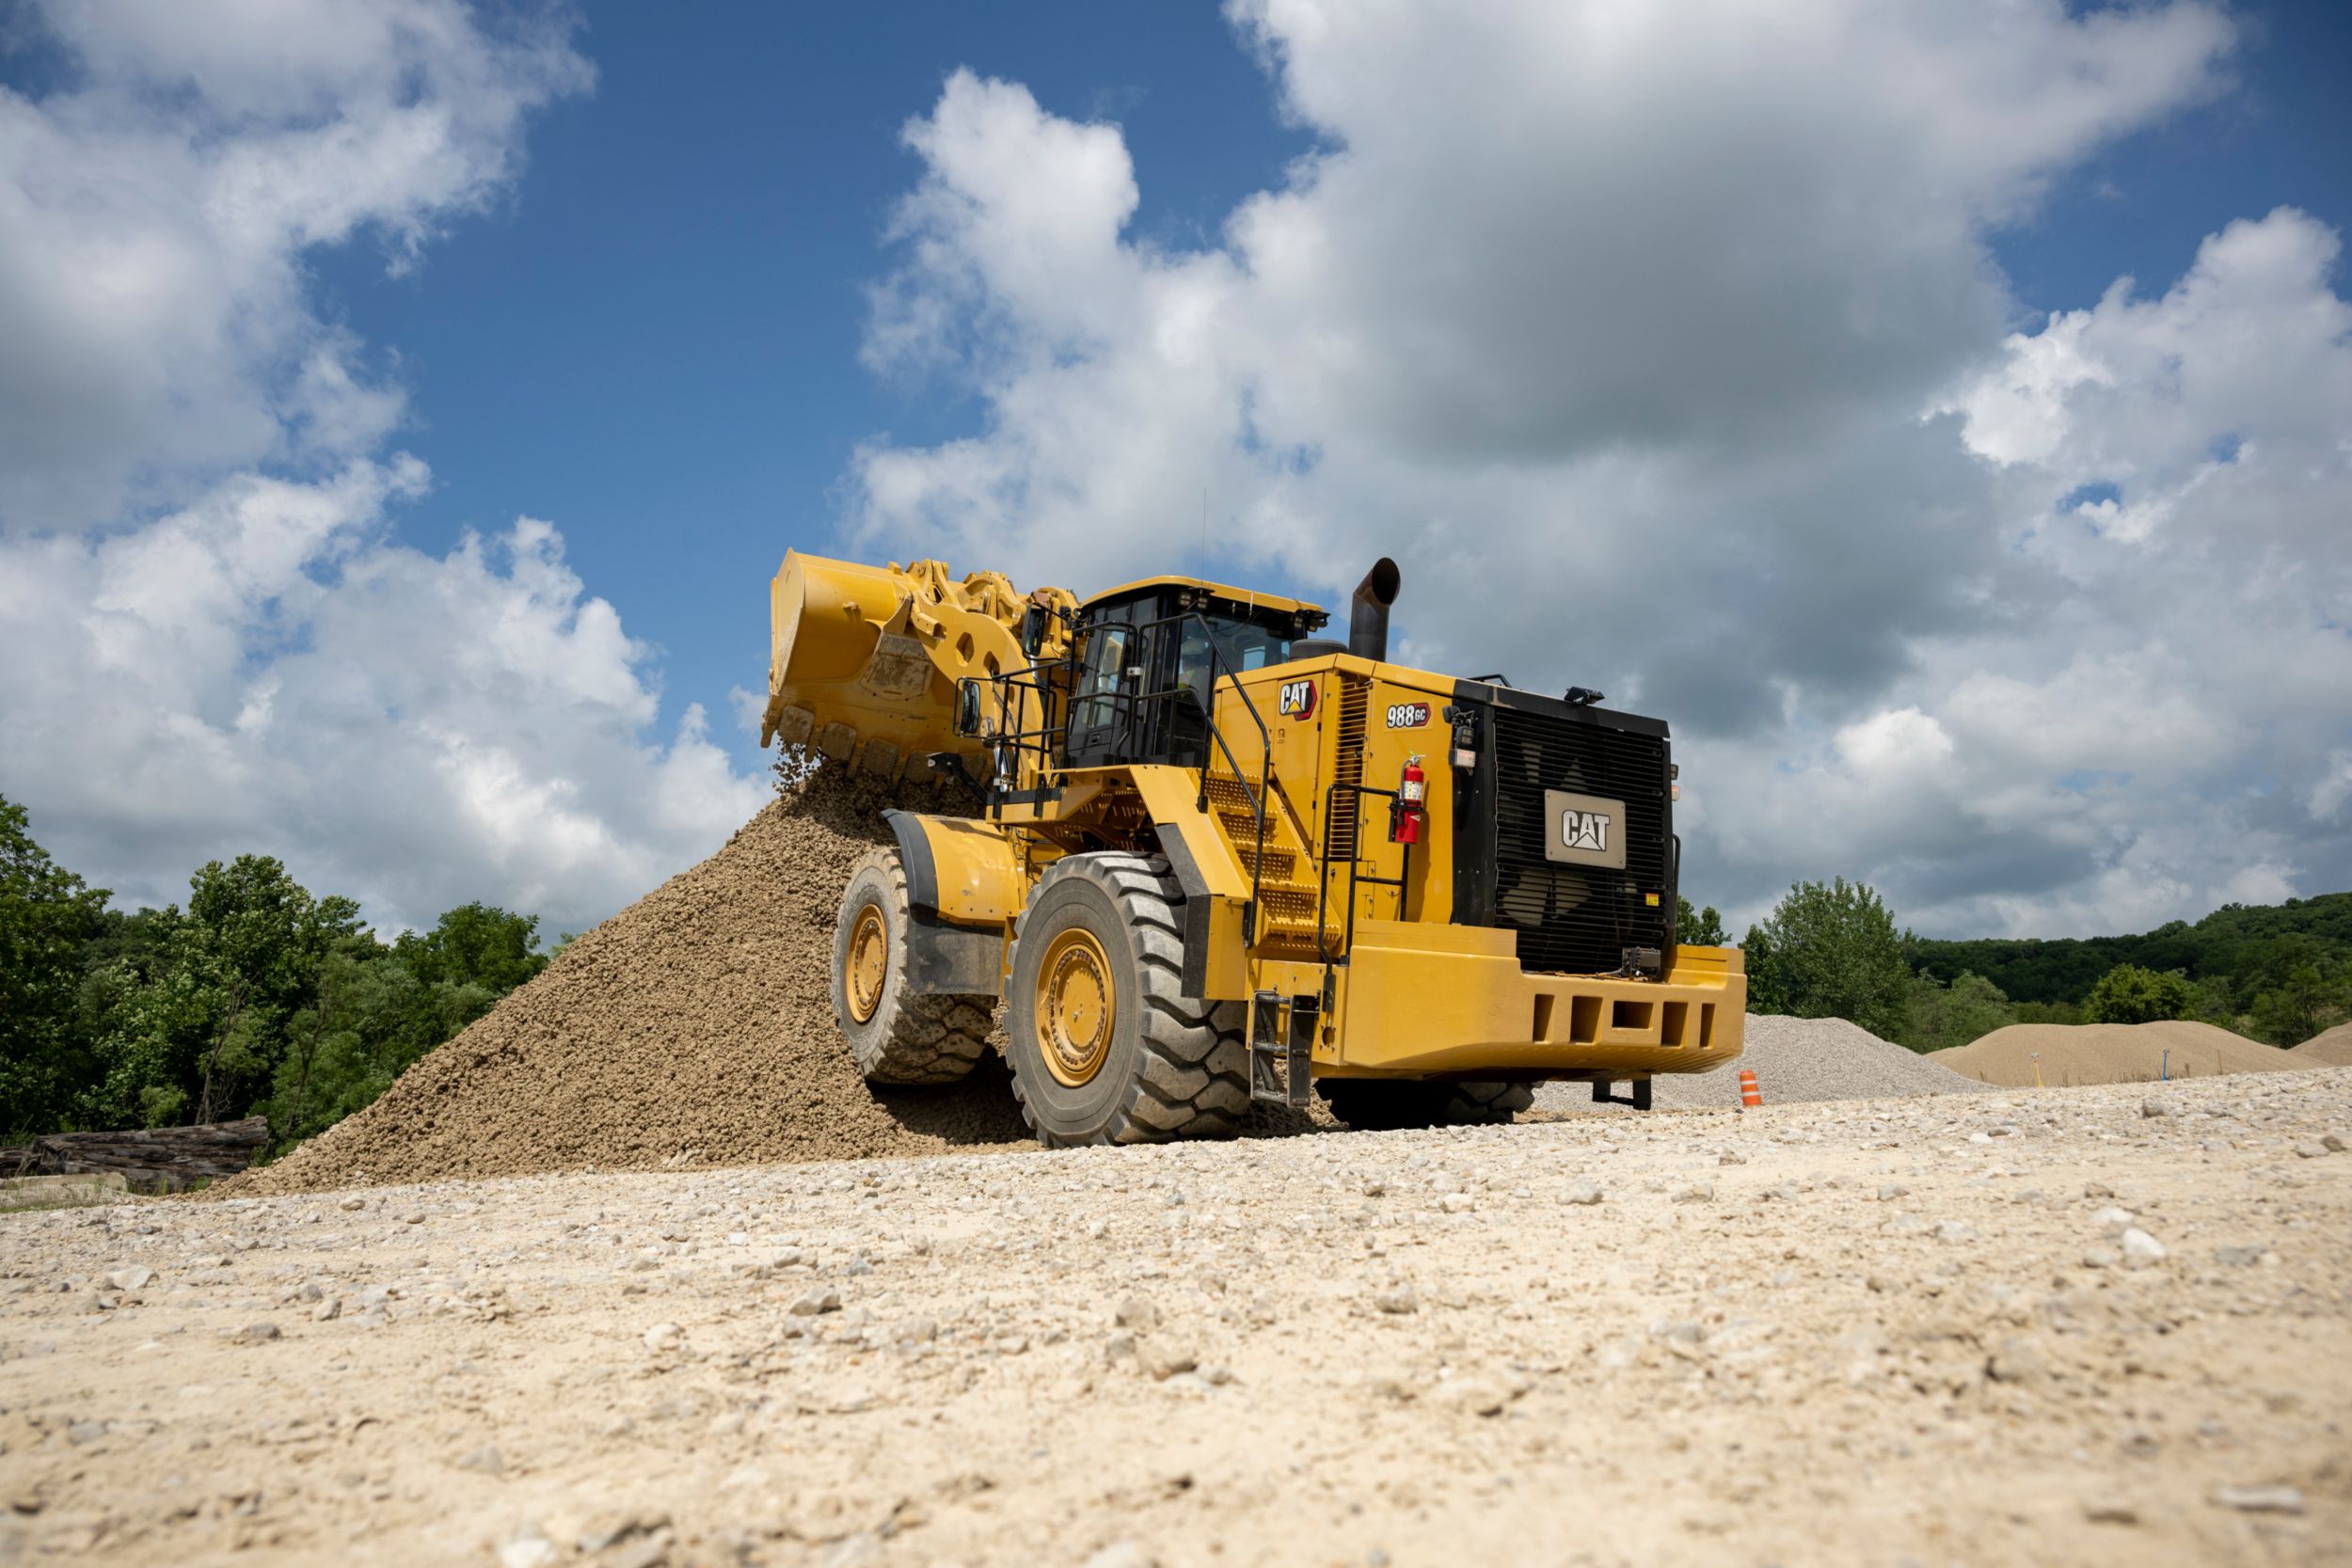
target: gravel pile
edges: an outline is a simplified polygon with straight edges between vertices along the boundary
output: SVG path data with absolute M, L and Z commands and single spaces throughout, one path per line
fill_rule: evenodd
M 2352 1066 L 2352 1022 L 2334 1026 L 2296 1047 L 2289 1053 L 2299 1067 L 2332 1066 Z
M 1654 1079 L 1654 1102 L 1660 1108 L 1728 1108 L 1740 1104 L 1739 1071 L 1753 1069 L 1767 1104 L 1989 1091 L 1989 1085 L 1949 1071 L 1904 1047 L 1884 1040 L 1844 1020 L 1751 1015 L 1746 1018 L 1743 1053 L 1737 1062 L 1711 1073 L 1661 1075 Z M 1585 1084 L 1552 1084 L 1537 1089 L 1536 1108 L 1559 1111 L 1597 1110 L 1590 1087 Z
M 2136 1024 L 2013 1024 L 1990 1033 L 1968 1045 L 1933 1053 L 1931 1062 L 1992 1085 L 2020 1087 L 2041 1085 L 2057 1086 L 2140 1082 L 2248 1072 L 2280 1071 L 2323 1065 L 2197 1021 L 2169 1021 Z
M 545 973 L 407 1071 L 374 1103 L 270 1165 L 216 1185 L 215 1194 L 237 1196 L 570 1170 L 672 1168 L 918 1154 L 956 1146 L 1027 1140 L 999 1057 L 992 1053 L 962 1084 L 936 1088 L 873 1091 L 855 1073 L 831 1014 L 829 972 L 838 897 L 855 860 L 888 836 L 879 812 L 894 803 L 923 810 L 953 809 L 927 786 L 886 787 L 827 768 L 764 809 L 721 850 L 568 945 Z

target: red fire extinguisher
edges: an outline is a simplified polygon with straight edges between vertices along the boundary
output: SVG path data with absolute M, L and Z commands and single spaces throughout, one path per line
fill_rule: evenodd
M 1419 753 L 1409 754 L 1404 766 L 1396 797 L 1392 804 L 1390 838 L 1391 842 L 1409 846 L 1422 842 L 1425 813 L 1426 783 Z

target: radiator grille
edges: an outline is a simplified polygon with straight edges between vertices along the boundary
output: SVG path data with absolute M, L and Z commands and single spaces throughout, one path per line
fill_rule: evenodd
M 1340 676 L 1341 698 L 1337 736 L 1335 783 L 1341 786 L 1333 798 L 1334 816 L 1327 832 L 1327 858 L 1337 864 L 1354 861 L 1357 855 L 1360 802 L 1353 790 L 1360 784 L 1367 736 L 1369 682 L 1359 677 Z
M 1668 890 L 1665 742 L 1659 737 L 1499 706 L 1494 711 L 1497 815 L 1495 923 L 1518 932 L 1518 954 L 1524 970 L 1577 974 L 1616 971 L 1627 946 L 1663 946 L 1672 911 L 1662 906 Z M 1545 790 L 1556 788 L 1624 801 L 1627 864 L 1623 871 L 1560 864 L 1546 857 Z M 1661 906 L 1646 905 L 1644 893 L 1660 894 Z

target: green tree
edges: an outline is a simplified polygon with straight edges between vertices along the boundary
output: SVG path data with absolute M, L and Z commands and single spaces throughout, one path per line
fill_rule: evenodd
M 1678 895 L 1675 939 L 1679 943 L 1707 946 L 1729 946 L 1729 937 L 1717 910 L 1711 906 L 1696 911 L 1688 899 Z
M 1900 1040 L 1912 1050 L 1924 1053 L 1962 1046 L 2017 1021 L 2006 996 L 1991 981 L 1970 973 L 1963 973 L 1947 988 L 1930 974 L 1915 976 L 1909 999 L 1907 1029 Z
M 2352 1009 L 2352 964 L 2324 968 L 2318 963 L 2305 963 L 2289 970 L 2278 982 L 2254 996 L 2247 1012 L 2258 1037 L 2281 1047 L 2295 1047 L 2340 1021 Z
M 404 933 L 394 944 L 394 953 L 421 981 L 480 987 L 501 995 L 531 980 L 548 965 L 548 957 L 536 952 L 538 917 L 519 915 L 477 901 L 446 911 L 430 933 Z
M 28 812 L 0 797 L 0 1127 L 10 1132 L 49 1131 L 70 1115 L 74 1094 L 91 1071 L 88 1049 L 77 1027 L 84 948 L 103 930 L 107 891 L 89 888 L 82 878 L 57 865 L 30 835 Z
M 2196 988 L 2179 973 L 2159 972 L 2126 963 L 2114 966 L 2092 988 L 2082 1011 L 2087 1022 L 2136 1023 L 2194 1018 L 2200 1009 L 2200 999 Z
M 1867 886 L 1840 879 L 1828 886 L 1816 882 L 1796 883 L 1763 922 L 1751 927 L 1743 942 L 1752 1010 L 1798 1016 L 1844 1018 L 1885 1039 L 1900 1037 L 1909 1012 L 1910 969 L 1904 958 L 1904 941 L 1878 895 Z

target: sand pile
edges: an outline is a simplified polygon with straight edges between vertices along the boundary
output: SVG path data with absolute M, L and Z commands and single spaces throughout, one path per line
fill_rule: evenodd
M 2167 1075 L 2176 1078 L 2307 1068 L 2316 1064 L 2203 1022 L 2174 1021 L 2138 1024 L 2017 1024 L 1999 1029 L 1967 1045 L 1931 1053 L 1927 1060 L 1966 1076 L 2002 1086 L 2032 1086 L 2036 1081 L 2036 1052 L 2042 1084 L 2052 1086 L 2152 1081 Z
M 1988 1085 L 1953 1073 L 1904 1047 L 1884 1040 L 1845 1020 L 1748 1015 L 1741 1058 L 1724 1069 L 1703 1074 L 1661 1075 L 1654 1080 L 1654 1104 L 1661 1108 L 1729 1108 L 1740 1104 L 1739 1070 L 1753 1069 L 1767 1104 L 1839 1100 L 1896 1098 L 1927 1094 L 1991 1092 Z M 1545 1085 L 1537 1093 L 1538 1108 L 1564 1111 L 1597 1110 L 1588 1084 Z
M 2287 1053 L 2299 1067 L 2338 1066 L 2352 1066 L 2352 1022 L 2333 1027 L 2307 1040 Z
M 855 1073 L 831 1014 L 829 973 L 837 901 L 854 861 L 888 835 L 878 813 L 888 804 L 942 810 L 935 790 L 849 779 L 829 768 L 763 810 L 722 849 L 570 944 L 548 969 L 461 1035 L 413 1065 L 376 1102 L 271 1164 L 214 1189 L 242 1195 L 580 1169 L 636 1169 L 898 1155 L 1027 1139 L 999 1058 L 991 1054 L 965 1083 L 942 1088 L 871 1090 Z

